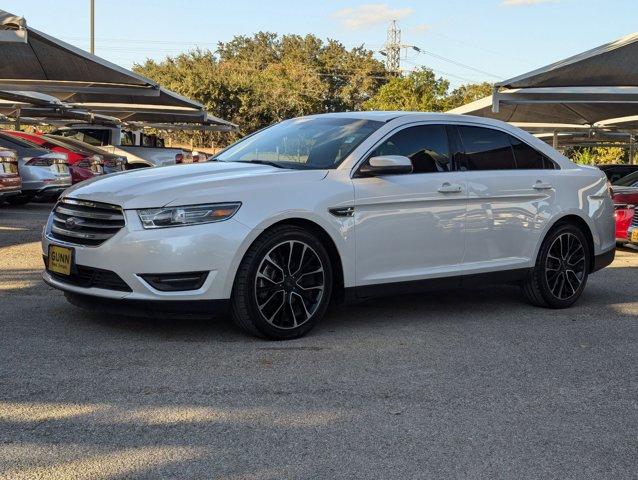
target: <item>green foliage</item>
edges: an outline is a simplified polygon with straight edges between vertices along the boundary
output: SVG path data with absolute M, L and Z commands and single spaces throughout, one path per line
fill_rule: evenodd
M 241 133 L 176 132 L 166 136 L 179 143 L 191 143 L 195 146 L 223 146 L 243 135 L 265 127 L 286 118 L 315 113 L 364 110 L 395 110 L 444 111 L 490 94 L 492 88 L 488 83 L 464 85 L 449 92 L 449 82 L 424 67 L 405 76 L 397 76 L 387 71 L 384 65 L 373 57 L 373 52 L 362 47 L 348 49 L 336 40 L 322 40 L 313 35 L 279 35 L 267 32 L 260 32 L 252 36 L 236 36 L 231 41 L 219 44 L 215 51 L 196 49 L 158 62 L 150 60 L 133 67 L 135 71 L 156 81 L 169 89 L 202 103 L 211 114 L 232 121 L 240 126 Z
M 574 148 L 565 153 L 569 158 L 576 163 L 587 165 L 609 164 L 626 163 L 628 162 L 628 155 L 624 148 L 620 147 L 593 147 L 589 148 Z
M 238 36 L 229 42 L 219 44 L 216 52 L 195 50 L 157 62 L 148 59 L 144 64 L 134 66 L 135 71 L 160 83 L 165 87 L 202 103 L 210 113 L 238 124 L 244 135 L 286 118 L 307 114 L 362 109 L 362 104 L 372 96 L 386 80 L 388 75 L 382 63 L 374 59 L 372 52 L 361 47 L 349 50 L 335 40 L 324 41 L 312 35 L 285 35 L 280 37 L 274 33 L 260 32 L 251 37 Z M 237 134 L 177 133 L 171 135 L 175 140 L 188 141 L 195 134 L 194 143 L 198 145 L 214 143 L 223 144 L 235 139 Z
M 447 109 L 453 109 L 480 99 L 492 94 L 492 84 L 486 82 L 475 84 L 469 84 L 463 85 L 453 90 L 448 97 L 447 102 Z
M 364 103 L 363 107 L 368 110 L 392 110 L 415 111 L 446 111 L 449 82 L 442 78 L 437 78 L 432 70 L 423 68 L 404 76 L 397 76 L 390 79 L 386 84 L 382 86 L 374 97 Z

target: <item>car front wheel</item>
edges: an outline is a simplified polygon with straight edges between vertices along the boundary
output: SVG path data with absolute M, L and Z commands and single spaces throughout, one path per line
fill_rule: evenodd
M 587 241 L 581 229 L 572 224 L 563 224 L 551 231 L 545 239 L 540 249 L 536 264 L 523 286 L 523 290 L 530 302 L 536 305 L 553 308 L 565 308 L 571 306 L 580 296 L 585 287 L 588 277 L 591 260 L 591 252 Z
M 249 249 L 241 263 L 236 276 L 231 301 L 233 318 L 236 324 L 245 331 L 257 336 L 278 340 L 296 338 L 305 334 L 323 317 L 329 303 L 332 288 L 333 274 L 328 254 L 322 243 L 311 233 L 297 226 L 283 225 L 272 229 L 261 235 Z

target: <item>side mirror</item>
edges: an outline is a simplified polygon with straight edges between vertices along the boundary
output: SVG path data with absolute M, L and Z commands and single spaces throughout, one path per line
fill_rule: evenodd
M 384 155 L 372 157 L 360 168 L 359 172 L 365 176 L 374 176 L 396 174 L 405 174 L 412 173 L 413 169 L 411 160 L 407 157 L 399 155 Z

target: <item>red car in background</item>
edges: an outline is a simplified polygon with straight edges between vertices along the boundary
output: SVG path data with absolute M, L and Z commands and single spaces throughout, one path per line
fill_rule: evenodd
M 616 238 L 618 243 L 626 243 L 630 241 L 628 230 L 635 215 L 635 206 L 638 206 L 638 172 L 634 172 L 612 183 L 611 187 L 612 191 L 612 197 L 615 205 L 616 231 Z
M 73 184 L 95 177 L 104 173 L 103 158 L 98 155 L 86 153 L 80 153 L 72 149 L 60 142 L 35 134 L 30 134 L 25 132 L 5 130 L 4 133 L 27 141 L 39 147 L 55 152 L 67 154 L 69 166 Z
M 616 223 L 616 243 L 623 244 L 629 242 L 628 230 L 635 214 L 635 206 L 630 204 L 621 204 L 615 203 L 615 210 L 614 214 Z

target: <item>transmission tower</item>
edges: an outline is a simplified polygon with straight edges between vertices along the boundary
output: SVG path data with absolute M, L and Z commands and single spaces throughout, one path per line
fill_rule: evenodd
M 400 64 L 401 58 L 401 50 L 402 48 L 406 49 L 406 56 L 407 54 L 407 49 L 412 49 L 416 51 L 420 51 L 420 49 L 412 45 L 405 45 L 401 43 L 401 31 L 398 26 L 396 20 L 392 20 L 388 28 L 386 42 L 383 48 L 380 52 L 382 55 L 386 57 L 386 67 L 388 71 L 398 74 L 401 72 L 401 68 Z
M 401 30 L 398 28 L 396 20 L 392 20 L 387 31 L 387 39 L 383 51 L 386 57 L 386 68 L 392 72 L 399 72 L 400 70 L 401 37 Z

